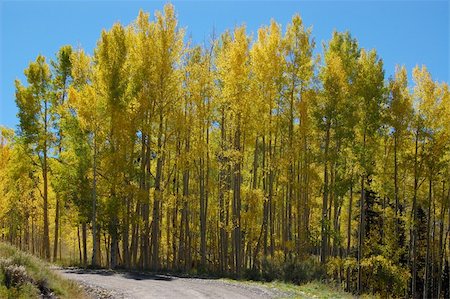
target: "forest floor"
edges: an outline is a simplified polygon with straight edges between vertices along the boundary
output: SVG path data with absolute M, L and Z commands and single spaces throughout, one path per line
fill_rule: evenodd
M 230 298 L 234 299 L 245 298 L 355 298 L 349 294 L 321 283 L 315 282 L 299 286 L 291 284 L 278 282 L 267 283 L 248 281 L 237 281 L 229 279 L 197 278 L 192 278 L 158 274 L 127 272 L 120 272 L 108 270 L 88 270 L 76 268 L 60 268 L 55 270 L 65 277 L 78 282 L 95 298 L 175 298 Z

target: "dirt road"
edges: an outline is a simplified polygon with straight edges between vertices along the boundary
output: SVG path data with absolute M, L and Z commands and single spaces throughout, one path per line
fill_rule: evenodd
M 100 270 L 64 269 L 58 269 L 57 272 L 69 279 L 76 281 L 85 287 L 92 294 L 94 298 L 166 298 L 175 299 L 180 298 L 184 299 L 191 298 L 230 298 L 234 299 L 247 298 L 272 298 L 283 297 L 286 295 L 278 291 L 259 286 L 247 285 L 214 279 L 190 278 L 183 278 L 165 275 L 156 275 L 133 273 L 117 273 L 112 271 Z

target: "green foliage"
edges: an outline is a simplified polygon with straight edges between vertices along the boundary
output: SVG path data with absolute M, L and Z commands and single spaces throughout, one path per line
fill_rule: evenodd
M 20 131 L 29 143 L 37 145 L 37 151 L 43 151 L 43 142 L 49 138 L 46 126 L 50 127 L 48 124 L 50 114 L 46 112 L 50 107 L 50 103 L 51 96 L 49 92 L 49 88 L 51 83 L 51 74 L 50 69 L 44 57 L 40 55 L 36 58 L 36 61 L 31 63 L 24 73 L 27 78 L 29 86 L 25 87 L 17 80 L 15 81 L 16 89 L 16 103 L 19 109 L 18 115 L 20 122 Z
M 365 258 L 361 261 L 362 272 L 364 277 L 364 281 L 368 290 L 373 294 L 376 294 L 384 298 L 393 296 L 398 298 L 403 297 L 408 285 L 410 278 L 410 274 L 408 269 L 397 265 L 391 260 L 380 255 L 372 255 L 372 256 Z M 329 260 L 327 264 L 327 274 L 337 280 L 342 281 L 341 274 L 346 272 L 355 273 L 357 272 L 357 262 L 355 258 L 340 258 L 336 257 Z M 357 282 L 355 281 L 351 281 L 352 284 Z
M 391 295 L 398 297 L 403 297 L 406 289 L 407 289 L 410 276 L 408 269 L 397 266 L 390 260 L 382 256 L 378 255 L 362 259 L 361 265 L 365 278 L 365 283 L 367 284 L 367 288 L 374 294 L 380 294 L 382 298 Z
M 276 279 L 284 276 L 282 259 L 280 258 L 275 258 L 267 257 L 262 260 L 261 265 L 261 276 L 263 280 L 268 281 L 272 281 Z
M 285 262 L 283 266 L 284 270 L 284 277 L 285 281 L 292 282 L 296 284 L 303 284 L 314 281 L 320 281 L 325 278 L 325 274 L 324 267 L 320 263 L 315 257 L 310 257 L 303 261 L 289 261 Z
M 264 258 L 261 263 L 261 273 L 248 272 L 248 279 L 261 279 L 265 281 L 281 280 L 296 284 L 304 284 L 313 281 L 319 281 L 325 278 L 325 273 L 324 268 L 315 257 L 310 257 L 303 261 L 299 260 L 284 261 L 282 257 L 277 255 L 273 258 L 269 257 Z

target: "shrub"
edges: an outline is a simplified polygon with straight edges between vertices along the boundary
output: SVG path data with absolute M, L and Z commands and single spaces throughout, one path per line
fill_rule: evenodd
M 84 293 L 74 282 L 63 279 L 48 268 L 48 264 L 29 254 L 16 249 L 13 246 L 0 242 L 0 298 L 35 298 L 39 297 L 48 298 L 84 298 Z
M 35 298 L 39 296 L 39 291 L 33 283 L 33 279 L 27 271 L 26 267 L 16 264 L 12 258 L 4 259 L 0 258 L 0 298 Z
M 372 292 L 380 294 L 384 297 L 391 295 L 398 297 L 403 297 L 410 276 L 409 271 L 396 265 L 391 261 L 380 255 L 362 259 L 361 266 L 365 277 L 364 281 L 366 281 Z
M 333 279 L 339 282 L 341 282 L 346 279 L 347 272 L 349 272 L 351 278 L 352 273 L 355 271 L 357 263 L 355 258 L 351 257 L 344 258 L 336 257 L 330 257 L 326 265 L 326 266 L 328 277 Z
M 298 284 L 310 282 L 316 280 L 322 280 L 325 276 L 325 271 L 318 261 L 313 257 L 303 260 L 293 259 L 295 260 L 285 260 L 283 255 L 279 255 L 275 254 L 274 258 L 270 257 L 263 258 L 261 262 L 261 272 L 257 271 L 253 269 L 246 272 L 246 277 L 249 279 L 258 279 L 260 278 L 265 281 L 281 280 Z
M 256 281 L 261 280 L 261 274 L 259 269 L 255 267 L 251 267 L 253 268 L 246 269 L 244 273 L 244 277 L 248 280 L 251 280 Z
M 307 259 L 302 261 L 297 261 L 295 260 L 286 262 L 284 268 L 284 280 L 298 284 L 309 282 L 316 280 L 320 280 L 324 277 L 325 273 L 324 269 L 317 260 L 311 257 Z
M 262 259 L 261 264 L 261 276 L 264 281 L 268 281 L 269 282 L 277 279 L 281 279 L 283 276 L 282 261 L 276 255 L 274 258 L 270 257 L 266 257 Z
M 14 265 L 10 265 L 4 268 L 5 284 L 7 288 L 15 287 L 19 287 L 26 283 L 26 282 L 30 281 L 30 277 L 28 275 L 24 266 L 20 266 L 15 264 Z

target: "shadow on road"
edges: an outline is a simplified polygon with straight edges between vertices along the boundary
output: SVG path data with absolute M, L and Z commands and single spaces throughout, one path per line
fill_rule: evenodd
M 91 274 L 105 276 L 110 276 L 119 275 L 123 277 L 128 279 L 141 280 L 151 280 L 166 281 L 170 281 L 174 279 L 174 277 L 158 274 L 152 274 L 132 272 L 119 272 L 111 270 L 97 269 L 85 269 L 76 268 L 72 269 L 64 269 L 63 271 L 67 273 L 78 274 Z

